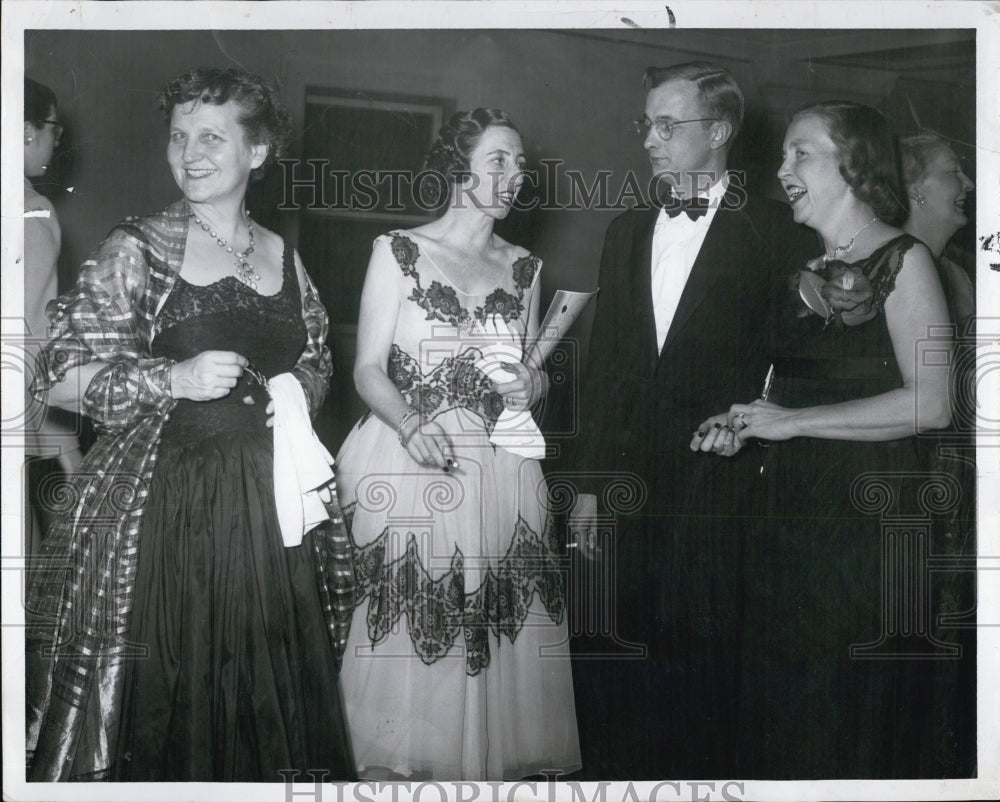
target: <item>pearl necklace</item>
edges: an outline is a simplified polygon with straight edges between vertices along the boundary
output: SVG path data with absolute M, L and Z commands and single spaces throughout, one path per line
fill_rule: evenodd
M 835 246 L 832 252 L 826 254 L 822 257 L 824 264 L 826 264 L 851 250 L 855 245 L 857 237 L 873 224 L 879 221 L 879 217 L 875 216 L 857 231 L 850 239 L 846 245 L 839 246 Z
M 201 220 L 192 210 L 190 215 L 198 225 L 215 240 L 218 245 L 234 256 L 236 266 L 234 272 L 237 280 L 256 291 L 258 282 L 261 278 L 252 264 L 249 263 L 248 258 L 254 251 L 255 244 L 253 223 L 248 214 L 244 211 L 244 215 L 248 224 L 249 244 L 245 251 L 237 251 L 209 225 Z

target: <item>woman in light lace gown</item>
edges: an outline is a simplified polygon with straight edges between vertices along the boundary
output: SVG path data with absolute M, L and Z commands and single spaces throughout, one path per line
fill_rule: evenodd
M 524 413 L 546 392 L 547 380 L 539 365 L 513 360 L 497 375 L 483 359 L 499 342 L 517 355 L 537 330 L 539 258 L 493 234 L 494 223 L 507 215 L 520 188 L 524 158 L 521 137 L 505 113 L 490 108 L 458 113 L 442 127 L 425 165 L 440 174 L 449 193 L 446 211 L 438 220 L 409 231 L 394 231 L 375 240 L 362 297 L 354 382 L 371 411 L 353 429 L 338 455 L 338 485 L 355 546 L 355 570 L 359 591 L 342 676 L 351 739 L 361 778 L 511 780 L 549 770 L 571 772 L 580 764 L 565 621 L 564 577 L 539 462 L 490 442 L 496 423 L 505 410 Z

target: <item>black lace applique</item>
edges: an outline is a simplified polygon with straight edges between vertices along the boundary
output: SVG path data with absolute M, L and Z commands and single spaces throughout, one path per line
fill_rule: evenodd
M 894 289 L 897 276 L 903 265 L 905 256 L 912 246 L 919 242 L 911 236 L 903 235 L 891 241 L 884 246 L 885 250 L 881 253 L 877 252 L 872 255 L 870 267 L 866 267 L 865 272 L 874 287 L 874 304 L 879 307 L 883 306 L 885 300 Z
M 565 610 L 565 574 L 556 553 L 554 526 L 549 518 L 542 536 L 536 533 L 519 517 L 508 552 L 486 575 L 479 587 L 467 594 L 464 589 L 464 556 L 457 548 L 452 556 L 449 571 L 437 579 L 432 579 L 422 563 L 415 536 L 409 534 L 405 554 L 386 564 L 386 549 L 390 536 L 388 526 L 376 540 L 361 548 L 353 545 L 357 604 L 369 603 L 366 618 L 368 635 L 373 646 L 383 641 L 404 616 L 415 652 L 427 666 L 448 654 L 457 642 L 466 650 L 466 674 L 476 676 L 490 664 L 490 633 L 498 642 L 502 635 L 513 643 L 523 627 L 530 605 L 537 595 L 554 624 L 562 623 Z M 356 503 L 343 510 L 350 529 Z
M 483 355 L 479 349 L 469 348 L 456 357 L 445 358 L 427 376 L 421 373 L 418 361 L 394 344 L 390 350 L 387 369 L 388 376 L 407 403 L 428 419 L 455 407 L 469 409 L 482 417 L 487 427 L 491 431 L 504 408 L 503 398 L 493 390 L 492 382 L 474 364 Z
M 159 334 L 192 318 L 222 312 L 241 310 L 264 316 L 280 324 L 298 326 L 302 318 L 297 296 L 290 290 L 286 272 L 280 291 L 273 295 L 264 296 L 247 287 L 231 275 L 207 285 L 193 285 L 178 276 L 168 301 L 154 320 L 155 332 Z
M 458 328 L 468 328 L 471 324 L 472 316 L 461 304 L 457 297 L 456 291 L 451 287 L 434 280 L 426 290 L 421 287 L 419 277 L 414 273 L 414 279 L 416 286 L 409 297 L 427 312 L 427 320 L 438 320 L 452 325 Z
M 487 298 L 484 306 L 476 308 L 474 315 L 480 322 L 485 323 L 488 317 L 499 315 L 506 323 L 519 318 L 524 309 L 521 299 L 524 293 L 520 291 L 518 296 L 512 295 L 501 288 L 496 288 Z
M 531 255 L 518 258 L 512 266 L 512 270 L 515 286 L 520 290 L 527 290 L 532 285 L 539 266 L 539 260 Z
M 398 233 L 393 233 L 391 241 L 391 249 L 396 260 L 405 275 L 410 276 L 416 276 L 416 271 L 415 266 L 419 256 L 419 249 L 416 244 L 410 239 Z
M 532 285 L 540 264 L 537 257 L 529 255 L 518 258 L 511 268 L 517 295 L 512 294 L 501 288 L 496 289 L 488 295 L 484 304 L 475 308 L 472 312 L 463 307 L 454 288 L 434 279 L 426 289 L 422 285 L 415 266 L 419 256 L 419 249 L 415 242 L 400 233 L 392 233 L 391 238 L 391 249 L 404 275 L 414 280 L 415 286 L 408 299 L 413 301 L 427 312 L 426 320 L 438 320 L 460 328 L 468 329 L 475 321 L 484 324 L 492 317 L 500 316 L 506 324 L 519 318 L 524 312 L 523 300 L 525 291 Z

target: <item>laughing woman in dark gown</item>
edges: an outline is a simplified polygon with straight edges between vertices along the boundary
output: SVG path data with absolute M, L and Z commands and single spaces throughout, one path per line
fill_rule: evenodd
M 184 198 L 156 214 L 120 223 L 84 265 L 76 288 L 50 305 L 53 338 L 46 347 L 47 373 L 36 389 L 55 404 L 78 408 L 95 420 L 101 436 L 81 469 L 77 499 L 60 522 L 46 554 L 74 568 L 40 573 L 29 594 L 28 724 L 30 779 L 113 779 L 140 781 L 282 781 L 282 770 L 327 770 L 327 779 L 351 779 L 354 771 L 338 691 L 339 600 L 336 565 L 329 560 L 338 536 L 337 523 L 321 526 L 292 548 L 282 543 L 273 488 L 273 412 L 265 380 L 290 371 L 298 380 L 312 415 L 322 402 L 331 373 L 326 314 L 292 246 L 250 219 L 243 204 L 248 182 L 283 153 L 291 135 L 288 119 L 272 84 L 237 70 L 195 70 L 168 83 L 158 102 L 170 125 L 166 159 Z
M 766 399 L 734 404 L 727 414 L 708 419 L 693 437 L 691 448 L 731 455 L 755 438 L 764 442 L 757 514 L 749 525 L 744 579 L 741 696 L 742 763 L 749 779 L 787 779 L 919 777 L 956 770 L 927 763 L 928 743 L 938 736 L 942 718 L 927 704 L 934 679 L 933 658 L 946 656 L 919 624 L 926 608 L 898 603 L 893 583 L 907 581 L 905 550 L 927 548 L 915 519 L 930 520 L 930 509 L 942 496 L 922 472 L 915 434 L 949 424 L 948 311 L 931 255 L 924 245 L 895 227 L 905 214 L 890 131 L 877 110 L 849 103 L 828 102 L 796 113 L 785 137 L 780 179 L 797 219 L 820 233 L 827 252 L 777 290 L 770 345 L 774 376 Z

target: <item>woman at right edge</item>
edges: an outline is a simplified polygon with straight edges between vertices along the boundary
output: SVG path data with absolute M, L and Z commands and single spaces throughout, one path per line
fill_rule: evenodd
M 903 617 L 923 613 L 910 607 L 893 611 L 894 583 L 904 580 L 891 550 L 906 536 L 885 523 L 894 515 L 921 515 L 922 466 L 915 434 L 948 426 L 950 418 L 948 310 L 931 255 L 923 244 L 897 227 L 906 215 L 892 136 L 885 120 L 874 108 L 832 100 L 806 107 L 794 115 L 785 137 L 779 179 L 790 200 L 796 221 L 814 228 L 824 240 L 826 255 L 808 265 L 818 280 L 843 291 L 834 309 L 823 309 L 815 300 L 807 307 L 809 271 L 801 271 L 777 293 L 770 335 L 774 377 L 765 399 L 734 404 L 727 413 L 708 418 L 693 435 L 690 448 L 730 456 L 756 438 L 770 446 L 762 451 L 760 507 L 746 539 L 743 660 L 741 683 L 742 776 L 757 779 L 892 778 L 956 775 L 926 759 L 941 728 L 940 711 L 927 703 L 935 678 L 934 661 L 913 656 L 920 648 L 935 656 L 928 643 L 893 635 Z
M 975 285 L 961 263 L 960 248 L 951 249 L 958 232 L 969 224 L 967 200 L 976 187 L 964 171 L 962 161 L 947 138 L 933 131 L 922 131 L 899 141 L 902 172 L 910 212 L 903 229 L 927 245 L 935 261 L 956 336 L 952 365 L 953 412 L 951 425 L 936 436 L 921 440 L 931 471 L 942 475 L 961 490 L 957 502 L 935 518 L 933 550 L 936 557 L 965 564 L 976 558 L 976 388 Z M 973 570 L 941 572 L 934 591 L 949 603 L 946 612 L 957 613 L 961 624 L 942 629 L 940 638 L 961 647 L 961 659 L 936 660 L 937 675 L 930 704 L 940 709 L 944 716 L 928 763 L 946 767 L 962 766 L 967 777 L 975 768 L 976 718 L 976 619 L 969 613 L 976 608 L 976 576 Z

